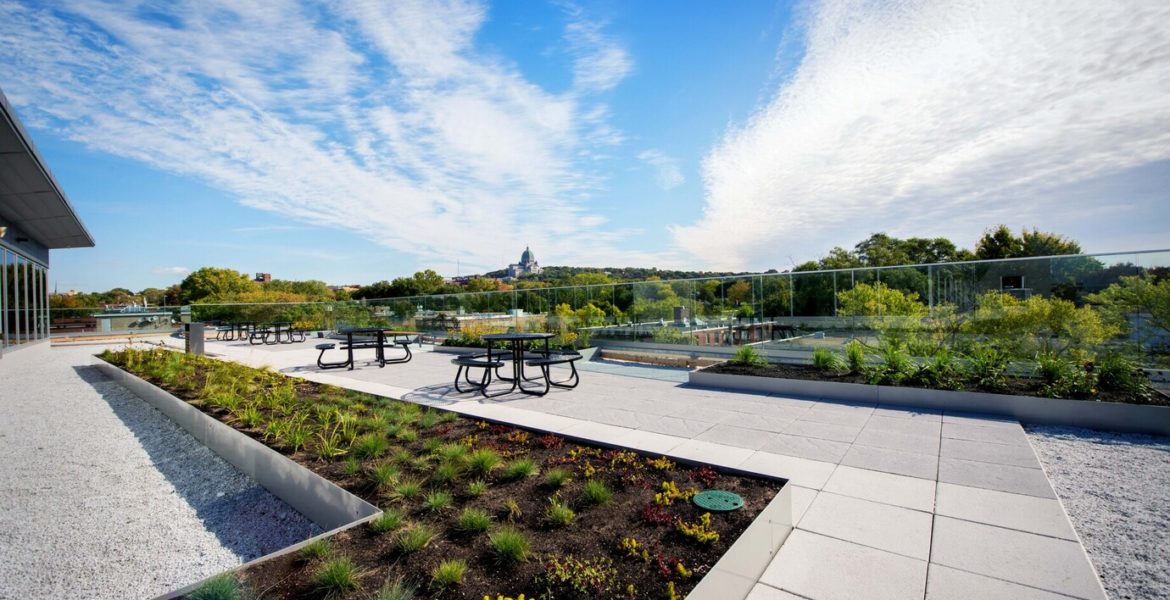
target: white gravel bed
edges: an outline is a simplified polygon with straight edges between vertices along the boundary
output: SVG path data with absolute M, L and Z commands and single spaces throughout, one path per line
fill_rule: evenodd
M 44 345 L 7 354 L 0 361 L 0 599 L 55 598 L 148 598 L 200 580 L 316 534 L 321 529 L 229 465 L 148 404 L 88 366 L 98 347 L 52 348 Z
M 1032 444 L 1103 582 L 1108 595 L 1115 600 L 1170 598 L 1170 438 L 1135 434 L 1115 434 L 1070 427 L 1026 426 Z

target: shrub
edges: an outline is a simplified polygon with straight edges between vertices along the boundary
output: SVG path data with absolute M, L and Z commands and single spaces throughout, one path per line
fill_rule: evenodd
M 1140 402 L 1149 402 L 1153 396 L 1153 391 L 1148 377 L 1139 364 L 1124 355 L 1116 353 L 1110 353 L 1100 358 L 1096 365 L 1096 371 L 1099 385 L 1101 389 L 1123 393 Z
M 471 497 L 477 497 L 486 492 L 488 486 L 486 482 L 482 480 L 476 480 L 469 483 L 467 489 L 467 494 Z
M 514 460 L 505 467 L 502 476 L 507 480 L 515 480 L 527 478 L 536 474 L 537 470 L 537 466 L 534 460 L 526 458 L 521 458 Z
M 733 358 L 729 360 L 729 364 L 753 367 L 766 367 L 769 363 L 753 346 L 742 346 L 736 352 Z
M 510 564 L 527 560 L 530 550 L 530 541 L 524 533 L 511 527 L 504 527 L 488 535 L 492 553 L 498 563 L 503 564 Z
M 544 481 L 545 485 L 551 488 L 558 489 L 562 487 L 571 481 L 571 470 L 559 467 L 550 469 L 546 472 Z
M 462 583 L 463 578 L 467 569 L 467 565 L 465 561 L 457 559 L 442 561 L 432 572 L 432 584 L 439 588 L 444 588 Z
M 485 531 L 491 524 L 492 518 L 486 511 L 477 508 L 469 507 L 462 511 L 456 521 L 456 527 L 459 531 L 471 533 Z
M 1067 398 L 1087 398 L 1096 394 L 1097 374 L 1091 370 L 1091 363 L 1088 369 L 1080 363 L 1053 355 L 1038 356 L 1036 373 L 1042 380 L 1041 392 L 1048 397 Z
M 330 540 L 326 538 L 322 538 L 313 541 L 299 549 L 299 556 L 302 560 L 307 562 L 321 559 L 327 556 L 331 552 L 332 548 Z
M 426 509 L 432 512 L 441 512 L 450 506 L 452 501 L 450 494 L 442 491 L 436 491 L 427 495 L 424 501 L 424 505 Z
M 424 548 L 432 542 L 438 535 L 426 525 L 418 524 L 404 530 L 399 535 L 397 541 L 397 545 L 400 551 L 404 553 L 411 553 L 416 552 Z
M 812 366 L 816 369 L 820 370 L 837 371 L 844 370 L 845 366 L 844 360 L 837 354 L 825 348 L 818 348 L 813 351 L 812 360 Z
M 550 500 L 550 506 L 545 513 L 546 520 L 552 527 L 563 527 L 571 524 L 576 519 L 576 513 L 569 507 L 555 500 Z
M 472 473 L 482 476 L 488 474 L 502 463 L 502 459 L 497 451 L 486 448 L 473 451 L 468 458 L 468 466 Z
M 357 588 L 357 581 L 362 574 L 348 556 L 341 556 L 323 564 L 315 578 L 317 592 L 327 596 L 339 595 Z
M 939 351 L 918 367 L 909 378 L 910 382 L 934 389 L 957 390 L 962 388 L 963 372 L 950 352 L 944 349 Z
M 590 480 L 585 483 L 583 490 L 583 495 L 587 502 L 591 504 L 598 505 L 608 504 L 613 498 L 613 492 L 606 486 L 604 482 L 597 480 Z
M 372 530 L 377 533 L 382 534 L 399 529 L 405 522 L 404 518 L 401 512 L 393 509 L 385 509 L 382 514 L 369 522 Z
M 988 345 L 976 345 L 968 355 L 969 369 L 969 377 L 974 384 L 981 389 L 988 391 L 1000 391 L 1006 388 L 1007 384 L 1006 372 L 1009 361 L 1008 354 Z
M 869 383 L 883 385 L 899 385 L 904 380 L 913 375 L 916 368 L 915 364 L 901 343 L 893 339 L 883 339 L 878 353 L 882 360 L 880 365 L 865 368 L 864 372 Z

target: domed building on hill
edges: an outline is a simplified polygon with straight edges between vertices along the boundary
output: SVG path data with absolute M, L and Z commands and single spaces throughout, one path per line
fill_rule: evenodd
M 515 264 L 510 264 L 507 269 L 507 275 L 506 279 L 514 279 L 524 275 L 531 275 L 540 274 L 542 270 L 537 261 L 533 252 L 527 246 L 522 254 L 519 263 Z

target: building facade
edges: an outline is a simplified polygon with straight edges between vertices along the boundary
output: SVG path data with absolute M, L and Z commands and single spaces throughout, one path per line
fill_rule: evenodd
M 7 350 L 36 341 L 47 340 L 49 336 L 49 287 L 48 282 L 49 250 L 59 248 L 92 247 L 94 242 L 36 150 L 1 90 L 0 92 L 0 357 Z
M 509 265 L 507 269 L 507 275 L 506 279 L 514 279 L 524 275 L 535 274 L 540 274 L 542 270 L 529 247 L 526 246 L 525 250 L 522 254 L 519 263 Z

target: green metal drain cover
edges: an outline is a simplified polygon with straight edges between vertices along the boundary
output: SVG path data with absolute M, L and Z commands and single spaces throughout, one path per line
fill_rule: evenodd
M 738 495 L 729 491 L 717 490 L 706 490 L 696 494 L 693 498 L 693 502 L 700 507 L 710 511 L 723 512 L 737 510 L 744 506 L 744 500 Z

